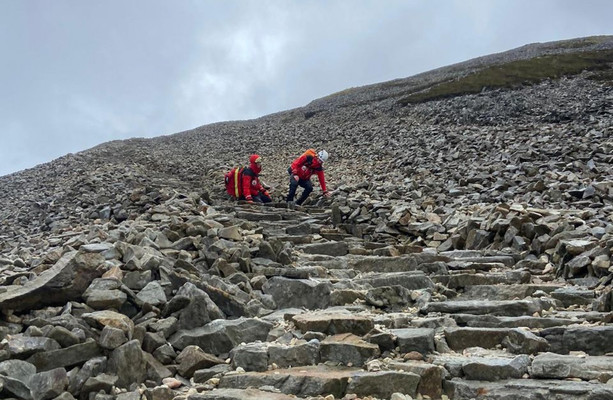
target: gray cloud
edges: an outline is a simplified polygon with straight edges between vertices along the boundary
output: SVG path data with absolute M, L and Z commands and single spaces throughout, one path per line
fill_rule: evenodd
M 0 0 L 0 115 L 0 175 L 27 168 L 71 152 L 79 151 L 109 140 L 170 134 L 217 121 L 253 118 L 296 107 L 339 90 L 404 77 L 479 56 L 502 51 L 530 43 L 610 33 L 610 17 L 613 13 L 613 4 L 608 0 L 583 1 L 551 0 L 502 2 L 486 0 L 441 0 L 419 1 L 394 0 L 236 1 L 175 1 L 149 0 L 86 2 L 75 0 L 34 0 L 24 1 Z

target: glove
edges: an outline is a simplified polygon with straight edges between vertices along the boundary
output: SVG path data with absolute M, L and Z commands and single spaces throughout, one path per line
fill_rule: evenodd
M 323 197 L 324 195 L 327 199 L 328 198 L 331 196 L 331 193 L 327 191 L 324 191 L 323 193 Z

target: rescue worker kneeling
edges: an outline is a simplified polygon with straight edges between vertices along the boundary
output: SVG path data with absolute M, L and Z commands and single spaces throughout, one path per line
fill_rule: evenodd
M 324 196 L 329 198 L 330 194 L 327 190 L 323 168 L 323 164 L 328 158 L 328 154 L 324 149 L 316 153 L 314 149 L 309 149 L 304 153 L 293 161 L 288 170 L 290 180 L 289 191 L 287 198 L 288 205 L 293 205 L 294 199 L 298 185 L 304 189 L 300 197 L 295 204 L 300 205 L 305 201 L 313 190 L 313 185 L 311 181 L 311 176 L 316 173 Z
M 242 168 L 235 168 L 226 174 L 225 179 L 226 189 L 229 194 L 236 199 L 241 200 L 245 200 L 250 203 L 258 202 L 259 203 L 267 203 L 272 201 L 272 200 L 264 184 L 260 182 L 259 175 L 261 168 L 262 159 L 259 155 L 255 154 L 250 156 L 249 161 L 249 166 Z

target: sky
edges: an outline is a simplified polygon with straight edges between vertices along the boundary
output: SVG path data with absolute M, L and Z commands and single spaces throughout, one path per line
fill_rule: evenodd
M 0 176 L 12 173 L 112 140 L 172 134 L 214 122 L 249 119 L 306 105 L 313 100 L 344 89 L 408 77 L 421 72 L 532 43 L 613 34 L 613 0 L 287 0 L 114 0 L 94 1 L 72 0 L 0 0 Z

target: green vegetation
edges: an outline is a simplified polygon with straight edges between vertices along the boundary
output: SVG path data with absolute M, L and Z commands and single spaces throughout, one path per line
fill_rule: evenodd
M 613 51 L 608 49 L 603 51 L 579 52 L 551 55 L 516 61 L 505 64 L 488 67 L 457 79 L 446 81 L 431 87 L 427 90 L 413 93 L 399 100 L 399 104 L 405 106 L 409 104 L 417 103 L 469 94 L 475 94 L 480 92 L 485 88 L 491 89 L 500 88 L 515 88 L 536 83 L 546 79 L 559 79 L 560 77 L 576 75 L 584 71 L 601 71 L 603 80 L 610 80 L 613 60 Z

